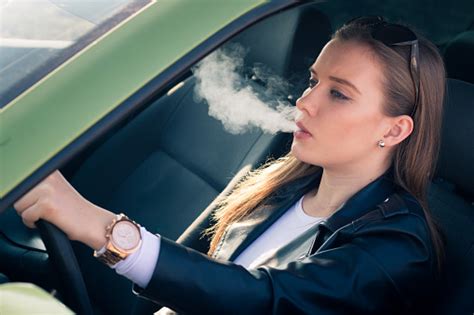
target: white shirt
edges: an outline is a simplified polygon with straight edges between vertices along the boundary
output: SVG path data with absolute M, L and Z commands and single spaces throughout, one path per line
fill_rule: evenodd
M 305 213 L 302 206 L 303 197 L 302 197 L 252 243 L 234 260 L 234 262 L 247 268 L 251 268 L 259 263 L 259 261 L 271 256 L 280 248 L 284 246 L 311 227 L 325 219 L 322 217 L 314 217 Z
M 302 204 L 303 196 L 237 257 L 234 262 L 247 268 L 252 268 L 253 265 L 258 265 L 259 261 L 273 254 L 277 250 L 282 247 L 313 226 L 326 218 L 322 217 L 314 217 L 305 213 Z M 122 261 L 113 266 L 117 273 L 124 276 L 129 279 L 140 287 L 145 288 L 148 284 L 153 274 L 159 255 L 161 240 L 159 235 L 152 234 L 142 227 L 141 232 L 143 242 L 140 249 Z

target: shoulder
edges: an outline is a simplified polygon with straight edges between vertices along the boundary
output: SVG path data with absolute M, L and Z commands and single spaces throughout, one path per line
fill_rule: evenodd
M 377 206 L 375 210 L 370 212 L 353 222 L 354 230 L 357 234 L 372 230 L 376 230 L 389 231 L 395 229 L 401 236 L 405 233 L 415 234 L 419 237 L 425 239 L 429 244 L 430 240 L 430 232 L 427 218 L 423 209 L 419 202 L 411 194 L 401 191 L 392 194 Z
M 436 269 L 435 254 L 428 223 L 422 207 L 410 194 L 403 192 L 394 194 L 383 203 L 378 206 L 376 210 L 353 222 L 354 233 L 351 244 L 356 246 L 372 257 L 380 266 L 406 299 L 410 300 L 409 296 L 420 296 L 419 290 L 425 290 L 427 295 L 436 280 Z

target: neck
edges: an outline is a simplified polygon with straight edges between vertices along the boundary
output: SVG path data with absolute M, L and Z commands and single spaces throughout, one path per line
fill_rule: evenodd
M 364 187 L 375 180 L 388 170 L 389 165 L 383 165 L 377 168 L 359 170 L 353 171 L 340 171 L 324 168 L 319 186 L 316 191 L 312 191 L 305 195 L 303 202 L 304 211 L 309 215 L 319 217 L 328 217 L 338 210 L 347 200 Z

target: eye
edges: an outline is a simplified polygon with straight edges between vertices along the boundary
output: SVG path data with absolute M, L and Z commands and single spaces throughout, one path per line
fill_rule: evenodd
M 349 98 L 337 90 L 333 89 L 330 92 L 331 96 L 336 99 L 341 100 L 348 100 Z
M 318 81 L 316 79 L 310 78 L 309 81 L 309 88 L 312 88 L 317 85 Z

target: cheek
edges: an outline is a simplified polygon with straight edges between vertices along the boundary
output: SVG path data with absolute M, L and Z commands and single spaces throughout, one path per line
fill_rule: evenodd
M 378 118 L 374 115 L 345 115 L 341 114 L 334 118 L 335 123 L 327 129 L 328 131 L 327 135 L 328 139 L 332 139 L 332 142 L 337 142 L 338 143 L 340 150 L 348 151 L 348 153 L 367 149 L 367 146 L 374 142 L 374 138 L 378 138 Z
M 340 147 L 334 147 L 333 153 L 335 151 L 336 156 L 340 156 L 340 162 L 370 161 L 376 150 L 379 150 L 377 143 L 378 140 L 383 139 L 383 134 L 380 134 L 380 131 L 378 127 L 378 120 L 372 117 L 368 117 L 361 121 L 348 123 L 344 130 L 344 134 L 341 142 L 340 143 Z
M 360 133 L 364 127 L 364 117 L 351 109 L 350 107 L 345 108 L 341 106 L 340 108 L 333 107 L 326 110 L 322 110 L 315 123 L 315 128 L 317 133 L 321 133 L 321 140 L 330 140 L 332 142 L 337 138 L 342 140 Z
M 349 108 L 320 111 L 311 123 L 311 129 L 314 135 L 314 139 L 306 143 L 295 141 L 292 147 L 292 150 L 296 157 L 301 159 L 308 163 L 324 166 L 336 163 L 342 163 L 357 159 L 371 153 L 376 146 L 377 132 L 377 123 L 378 119 L 376 115 L 362 112 L 358 112 Z
M 379 122 L 381 118 L 377 110 L 371 106 L 366 106 L 359 104 L 352 104 L 342 105 L 340 104 L 326 109 L 325 111 L 321 111 L 319 125 L 322 126 L 321 132 L 325 132 L 328 138 L 338 137 L 342 140 L 359 139 L 359 140 L 364 139 L 376 132 Z

